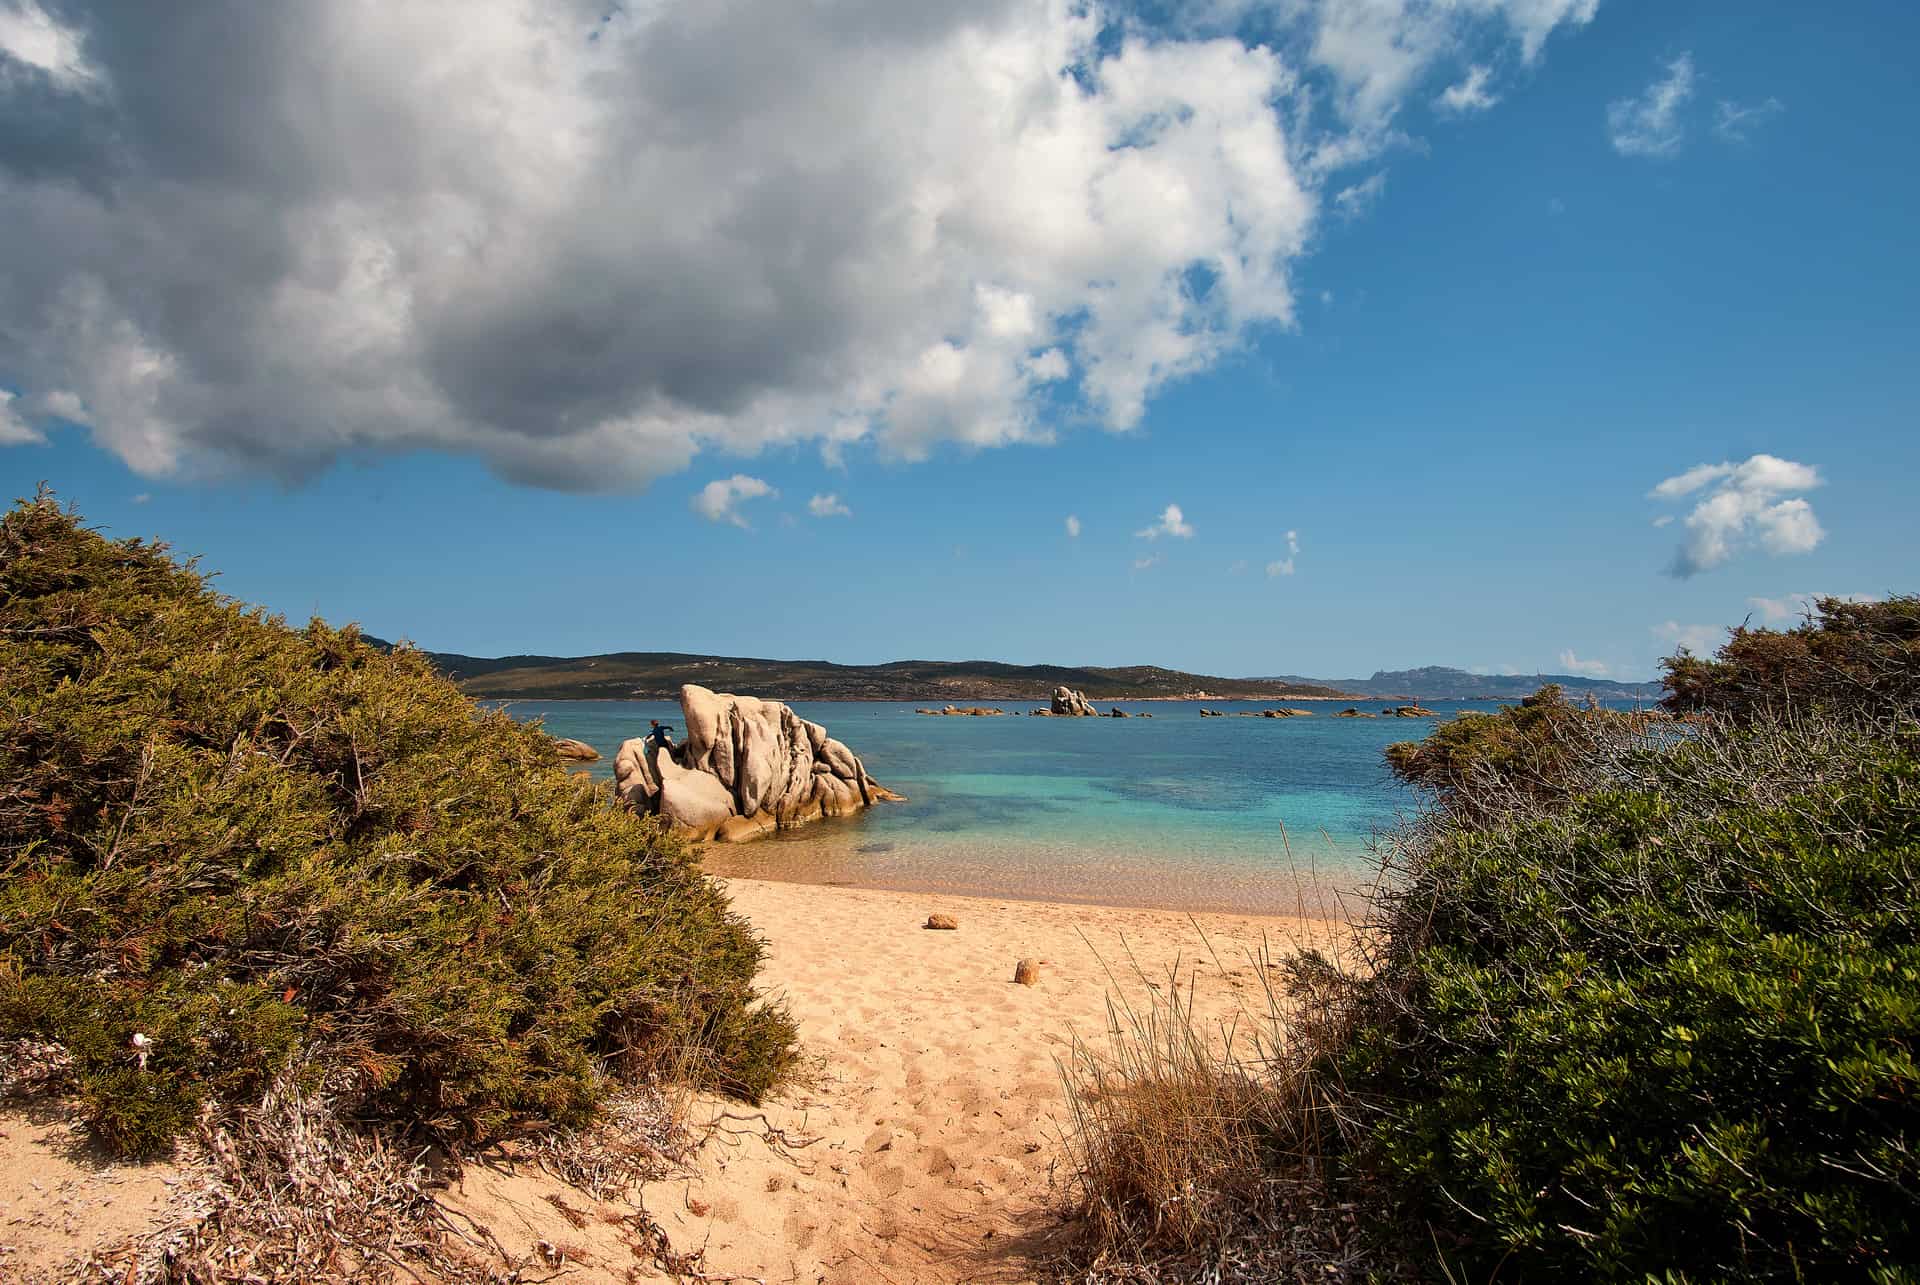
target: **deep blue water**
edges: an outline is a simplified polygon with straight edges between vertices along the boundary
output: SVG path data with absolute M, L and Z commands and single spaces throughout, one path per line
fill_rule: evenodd
M 1418 802 L 1385 769 L 1381 752 L 1390 742 L 1425 736 L 1431 719 L 1334 719 L 1344 702 L 1303 702 L 1316 716 L 1285 719 L 1200 717 L 1195 702 L 1120 702 L 1122 709 L 1154 718 L 1082 719 L 930 717 L 913 714 L 914 705 L 864 702 L 793 702 L 798 713 L 822 724 L 863 758 L 871 775 L 910 800 L 747 845 L 710 845 L 705 862 L 715 873 L 787 880 L 1202 910 L 1289 911 L 1312 908 L 1330 891 L 1363 887 L 1375 873 L 1369 840 Z M 591 769 L 607 777 L 617 745 L 658 718 L 684 733 L 676 703 L 627 701 L 514 701 L 506 706 L 515 717 L 541 719 L 549 733 L 587 741 L 604 755 Z M 1445 715 L 1485 703 L 1427 702 Z M 1265 708 L 1269 703 L 1209 702 L 1229 711 Z M 1378 712 L 1387 703 L 1372 700 L 1357 707 Z

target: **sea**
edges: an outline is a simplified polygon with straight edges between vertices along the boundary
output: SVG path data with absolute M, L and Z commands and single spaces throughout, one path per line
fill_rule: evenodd
M 746 844 L 706 844 L 704 865 L 721 876 L 1009 898 L 1255 914 L 1337 914 L 1381 877 L 1380 837 L 1416 812 L 1421 799 L 1389 774 L 1382 755 L 1387 744 L 1425 736 L 1432 718 L 1333 718 L 1346 702 L 1302 702 L 1313 716 L 1273 719 L 1235 715 L 1273 707 L 1273 702 L 1205 702 L 1228 716 L 1207 719 L 1194 702 L 1117 702 L 1132 718 L 1033 718 L 1015 704 L 1001 717 L 926 716 L 907 703 L 794 701 L 793 708 L 860 754 L 871 776 L 908 799 Z M 584 769 L 609 778 L 617 746 L 659 719 L 684 734 L 679 706 L 671 701 L 517 701 L 488 702 L 597 749 L 603 757 Z M 1497 706 L 1487 702 L 1427 701 L 1440 716 Z M 1379 715 L 1391 702 L 1352 702 Z

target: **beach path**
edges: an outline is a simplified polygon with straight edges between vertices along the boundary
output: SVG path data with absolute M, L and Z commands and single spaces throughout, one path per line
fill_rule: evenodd
M 1196 1011 L 1216 1029 L 1265 1008 L 1258 953 L 1332 942 L 1336 926 L 1325 920 L 1207 915 L 733 880 L 733 901 L 770 943 L 763 983 L 790 1006 L 815 1069 L 809 1083 L 760 1108 L 706 1102 L 701 1109 L 718 1132 L 703 1151 L 697 1177 L 648 1187 L 645 1202 L 680 1251 L 702 1249 L 706 1273 L 770 1282 L 945 1282 L 1026 1279 L 1033 1254 L 1045 1254 L 1063 1188 L 1065 1097 L 1058 1063 L 1069 1059 L 1071 1038 L 1105 1042 L 1110 994 L 1147 1003 L 1154 983 L 1191 988 Z M 1014 984 L 1016 962 L 1041 959 L 1038 985 Z M 960 926 L 952 932 L 922 927 L 930 913 L 950 915 Z

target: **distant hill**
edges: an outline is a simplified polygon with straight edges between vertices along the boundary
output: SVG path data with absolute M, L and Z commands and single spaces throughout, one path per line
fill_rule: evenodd
M 1142 699 L 1204 692 L 1215 698 L 1274 699 L 1345 696 L 1345 690 L 1308 680 L 1236 679 L 1187 673 L 1153 666 L 1106 667 L 1023 666 L 984 661 L 900 661 L 872 666 L 672 653 L 625 652 L 583 657 L 529 655 L 488 658 L 430 651 L 430 660 L 472 696 L 487 698 L 607 699 L 673 699 L 684 683 L 783 699 L 1044 702 L 1059 685 L 1083 691 L 1093 700 Z
M 1603 699 L 1658 699 L 1663 693 L 1659 682 L 1626 682 L 1569 675 L 1482 675 L 1451 667 L 1429 666 L 1399 671 L 1376 671 L 1371 678 L 1319 679 L 1277 676 L 1268 681 L 1315 683 L 1370 697 L 1402 697 L 1428 699 L 1519 699 L 1549 683 L 1558 684 L 1571 693 L 1588 694 Z

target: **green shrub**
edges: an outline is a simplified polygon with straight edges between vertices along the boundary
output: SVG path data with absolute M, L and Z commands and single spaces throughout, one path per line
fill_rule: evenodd
M 1817 599 L 1808 621 L 1788 632 L 1738 627 L 1713 660 L 1682 653 L 1665 661 L 1666 707 L 1677 712 L 1705 711 L 1739 720 L 1759 715 L 1849 710 L 1882 711 L 1895 707 L 1911 708 L 1920 698 L 1920 596 L 1894 596 L 1883 602 L 1857 603 L 1830 597 Z
M 1400 841 L 1401 876 L 1376 906 L 1375 957 L 1339 994 L 1347 1019 L 1320 1058 L 1344 1087 L 1351 1128 L 1343 1181 L 1389 1217 L 1403 1243 L 1435 1243 L 1449 1271 L 1479 1277 L 1707 1280 L 1914 1279 L 1920 1251 L 1920 809 L 1920 601 L 1866 605 L 1823 601 L 1820 618 L 1791 633 L 1739 629 L 1714 660 L 1669 660 L 1669 709 L 1704 716 L 1687 724 L 1577 710 L 1549 688 L 1515 708 L 1442 725 L 1426 742 L 1389 751 L 1395 772 L 1432 792 L 1440 808 Z
M 1834 731 L 1773 725 L 1648 752 L 1637 780 L 1486 827 L 1448 826 L 1426 847 L 1412 881 L 1393 896 L 1389 953 L 1368 997 L 1373 1007 L 1337 1060 L 1372 1125 L 1359 1156 L 1414 1223 L 1443 1228 L 1442 1249 L 1477 1277 L 1505 1267 L 1521 1278 L 1894 1279 L 1920 1255 L 1920 1073 L 1913 1044 L 1920 1031 L 1920 760 L 1912 748 Z
M 1644 712 L 1625 712 L 1568 702 L 1560 686 L 1550 683 L 1517 704 L 1492 713 L 1468 711 L 1440 724 L 1422 741 L 1393 743 L 1384 752 L 1389 767 L 1399 779 L 1432 793 L 1449 811 L 1483 818 L 1504 808 L 1566 797 L 1588 770 L 1597 747 L 1623 730 L 1643 730 L 1652 719 Z
M 791 1065 L 793 1026 L 783 1011 L 758 1006 L 752 984 L 763 947 L 680 845 L 562 768 L 542 732 L 474 706 L 409 649 L 386 654 L 316 620 L 301 631 L 215 594 L 159 545 L 101 539 L 43 495 L 0 517 L 0 1036 L 52 1038 L 73 1053 L 82 1094 L 99 1135 L 123 1152 L 160 1150 L 206 1100 L 246 1101 L 297 1060 L 364 1117 L 469 1140 L 520 1122 L 578 1122 L 591 1113 L 607 1080 L 684 1064 L 731 1091 L 756 1098 Z M 142 1068 L 133 1035 L 150 1040 Z

